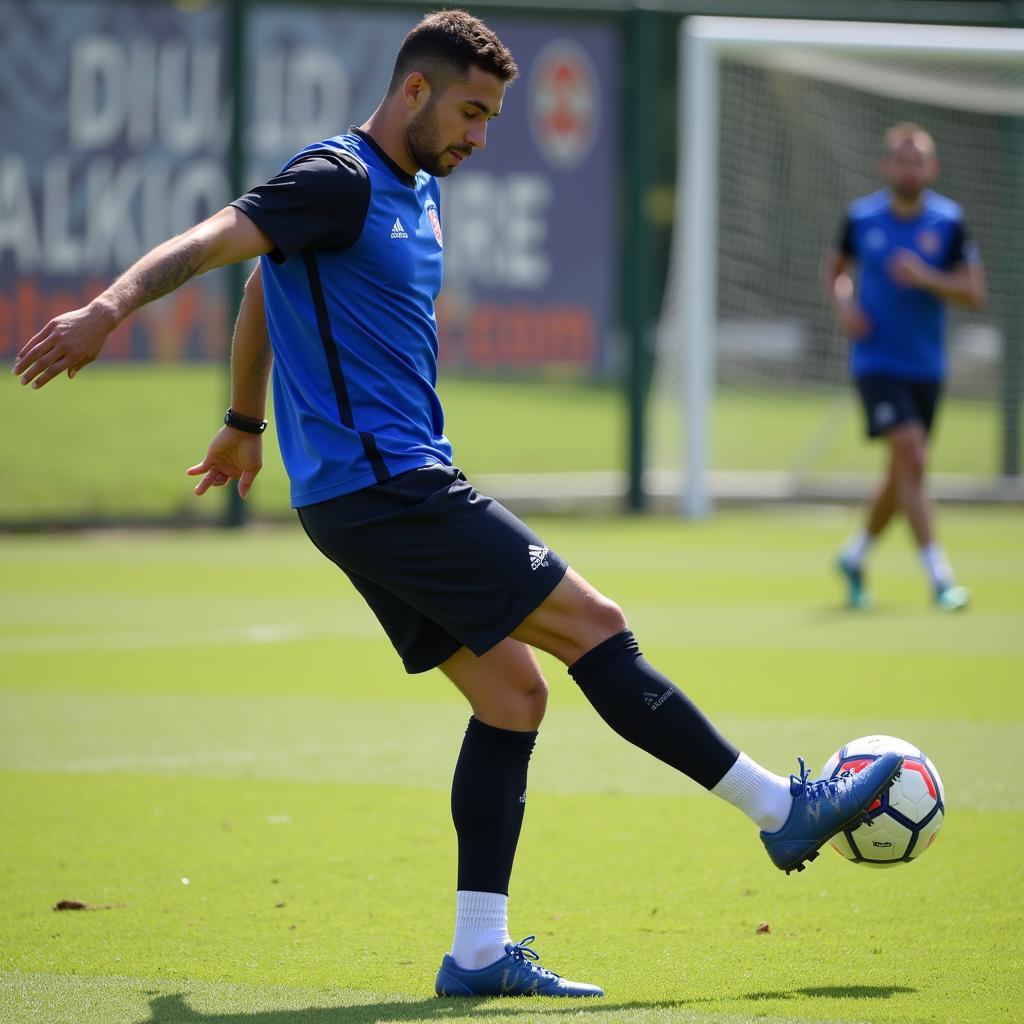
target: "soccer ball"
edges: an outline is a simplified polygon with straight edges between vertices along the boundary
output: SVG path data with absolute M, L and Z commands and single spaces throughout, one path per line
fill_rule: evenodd
M 830 844 L 841 854 L 853 862 L 878 867 L 893 865 L 914 860 L 934 842 L 941 827 L 945 812 L 943 783 L 935 766 L 920 748 L 892 736 L 876 735 L 856 739 L 846 744 L 829 759 L 820 774 L 825 778 L 833 778 L 846 770 L 858 772 L 884 752 L 894 751 L 905 755 L 901 774 L 888 790 L 869 808 L 872 824 L 863 823 L 834 836 Z

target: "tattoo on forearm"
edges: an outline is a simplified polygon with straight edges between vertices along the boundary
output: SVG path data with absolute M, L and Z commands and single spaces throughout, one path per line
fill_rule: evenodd
M 272 357 L 272 350 L 266 338 L 264 338 L 264 342 L 258 349 L 253 352 L 250 365 L 253 373 L 261 376 L 265 375 L 271 365 Z
M 115 282 L 111 290 L 114 294 L 119 294 L 128 305 L 130 311 L 165 295 L 179 287 L 195 275 L 202 263 L 203 244 L 195 239 L 180 242 L 147 263 L 144 257 L 143 265 L 130 269 Z
M 194 276 L 201 262 L 202 246 L 198 241 L 192 240 L 169 252 L 151 266 L 145 268 L 140 274 L 141 298 L 144 303 L 160 297 L 179 287 Z

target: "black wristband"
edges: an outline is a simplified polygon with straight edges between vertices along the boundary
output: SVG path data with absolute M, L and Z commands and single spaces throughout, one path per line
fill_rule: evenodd
M 224 421 L 225 425 L 244 432 L 252 434 L 259 435 L 263 433 L 268 425 L 266 420 L 255 420 L 239 415 L 229 408 L 224 417 Z

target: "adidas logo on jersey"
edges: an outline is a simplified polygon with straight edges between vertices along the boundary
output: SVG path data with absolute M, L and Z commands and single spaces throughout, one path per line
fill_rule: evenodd
M 535 571 L 539 568 L 544 567 L 548 567 L 549 563 L 547 559 L 550 549 L 546 546 L 531 545 L 528 547 L 531 566 L 531 570 Z
M 404 228 L 399 218 L 397 216 L 391 230 L 391 239 L 402 238 L 408 238 L 408 234 Z

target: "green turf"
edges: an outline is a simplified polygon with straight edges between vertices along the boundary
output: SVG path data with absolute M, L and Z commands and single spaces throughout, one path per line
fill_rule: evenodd
M 678 1021 L 965 1022 L 1017 1022 L 1024 993 L 1024 787 L 1018 770 L 1024 730 L 1024 523 L 1017 512 L 946 510 L 941 521 L 948 548 L 977 602 L 965 615 L 944 616 L 927 607 L 919 569 L 898 532 L 876 552 L 875 612 L 843 613 L 827 562 L 853 520 L 845 511 L 789 509 L 730 513 L 697 527 L 665 521 L 537 523 L 544 536 L 626 609 L 649 657 L 679 681 L 741 747 L 781 772 L 793 770 L 798 752 L 816 769 L 841 741 L 878 729 L 924 745 L 943 772 L 950 811 L 940 841 L 918 863 L 881 872 L 850 865 L 828 851 L 802 875 L 787 878 L 770 866 L 749 823 L 606 731 L 559 666 L 544 658 L 553 696 L 531 772 L 530 801 L 510 903 L 513 935 L 538 934 L 537 947 L 555 970 L 604 984 L 609 998 L 598 1003 L 438 1001 L 431 997 L 432 974 L 450 938 L 455 857 L 446 789 L 467 710 L 437 675 L 408 679 L 359 600 L 295 529 L 255 529 L 239 534 L 97 534 L 0 539 L 0 1021 L 48 1024 L 340 1024 L 351 1021 L 590 1020 L 619 1024 Z M 56 913 L 59 899 L 78 899 L 111 909 Z
M 183 470 L 202 458 L 227 401 L 227 383 L 222 370 L 212 366 L 123 364 L 94 366 L 72 383 L 62 378 L 37 393 L 6 380 L 0 406 L 0 521 L 58 520 L 133 516 L 188 520 L 217 518 L 224 506 L 216 493 L 198 501 Z M 557 381 L 443 379 L 441 391 L 457 462 L 472 474 L 623 469 L 626 461 L 626 405 L 620 389 Z M 718 394 L 712 428 L 716 469 L 824 471 L 874 471 L 880 452 L 862 440 L 859 413 L 850 397 L 726 390 Z M 1000 448 L 997 404 L 951 400 L 944 409 L 934 452 L 935 471 L 989 475 L 996 473 Z M 672 468 L 679 466 L 678 407 L 659 400 L 650 407 L 651 465 Z M 255 511 L 279 515 L 288 507 L 287 485 L 275 441 L 265 445 L 265 467 L 250 500 Z

